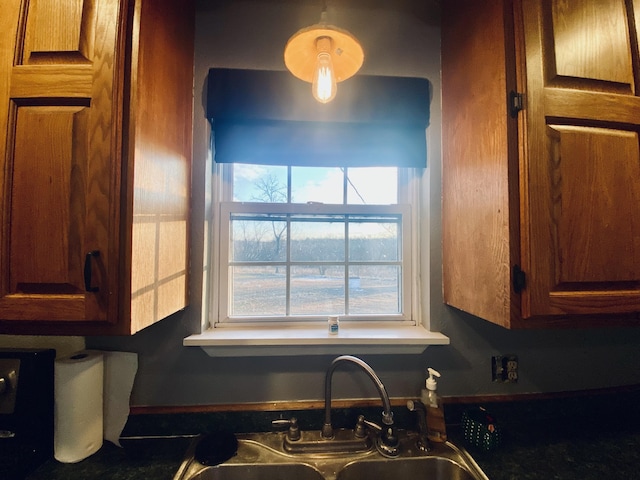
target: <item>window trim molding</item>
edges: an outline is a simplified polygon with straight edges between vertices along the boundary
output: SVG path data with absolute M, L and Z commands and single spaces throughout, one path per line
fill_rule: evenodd
M 341 324 L 338 335 L 329 335 L 327 325 L 282 326 L 278 328 L 263 326 L 214 328 L 185 338 L 183 344 L 187 346 L 199 346 L 211 357 L 243 356 L 274 356 L 339 354 L 347 352 L 354 354 L 421 354 L 429 345 L 448 345 L 450 342 L 448 337 L 438 332 L 431 332 L 421 326 L 378 324 L 369 323 L 363 324 Z

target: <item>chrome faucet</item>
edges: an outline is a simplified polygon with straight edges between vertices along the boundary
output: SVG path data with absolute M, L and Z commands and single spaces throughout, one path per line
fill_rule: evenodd
M 343 355 L 334 359 L 327 370 L 325 378 L 325 418 L 321 433 L 322 439 L 330 439 L 334 436 L 331 418 L 331 393 L 332 375 L 336 368 L 340 363 L 347 362 L 355 364 L 365 371 L 369 377 L 374 383 L 377 389 L 383 404 L 382 420 L 383 426 L 379 426 L 371 422 L 365 421 L 367 425 L 379 431 L 380 435 L 376 441 L 376 446 L 382 455 L 391 456 L 397 456 L 399 452 L 398 449 L 398 438 L 393 419 L 389 397 L 383 384 L 372 368 L 365 362 L 357 357 L 348 355 Z

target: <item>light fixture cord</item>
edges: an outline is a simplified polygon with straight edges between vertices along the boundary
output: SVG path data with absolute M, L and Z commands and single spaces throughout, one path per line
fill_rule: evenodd
M 323 0 L 322 3 L 322 7 L 320 19 L 319 23 L 323 25 L 327 25 L 327 0 Z

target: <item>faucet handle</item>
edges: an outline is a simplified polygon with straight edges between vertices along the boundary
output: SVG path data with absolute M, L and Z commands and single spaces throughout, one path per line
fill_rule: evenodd
M 386 457 L 391 458 L 397 457 L 400 453 L 399 444 L 399 438 L 397 432 L 396 427 L 392 425 L 385 425 L 381 427 L 371 422 L 367 422 L 372 426 L 380 428 L 375 445 L 379 453 Z
M 380 433 L 383 431 L 383 427 L 376 423 L 366 419 L 365 418 L 364 416 L 360 415 L 358 418 L 358 423 L 356 427 L 361 424 L 363 429 L 366 426 L 370 428 L 376 432 L 376 433 Z
M 276 419 L 271 422 L 274 428 L 279 428 L 288 427 L 287 438 L 292 441 L 296 441 L 301 438 L 301 434 L 298 425 L 298 421 L 296 417 L 292 417 L 289 419 Z
M 364 415 L 359 415 L 357 421 L 356 425 L 354 429 L 354 433 L 356 438 L 363 438 L 367 436 L 365 419 Z
M 374 422 L 365 419 L 364 416 L 360 415 L 356 427 L 356 436 L 358 438 L 359 426 L 364 430 L 364 426 L 368 426 L 378 434 L 376 445 L 377 450 L 384 456 L 391 458 L 398 456 L 399 452 L 399 440 L 396 429 L 393 425 L 387 425 L 381 426 Z

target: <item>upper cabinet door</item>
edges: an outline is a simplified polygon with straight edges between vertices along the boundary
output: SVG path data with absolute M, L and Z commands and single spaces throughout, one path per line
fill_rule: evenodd
M 638 51 L 638 26 L 640 22 L 640 0 L 449 0 L 443 3 L 442 48 L 443 161 L 443 291 L 445 303 L 505 327 L 516 328 L 567 326 L 639 325 L 640 315 L 640 55 Z
M 640 19 L 640 1 L 610 0 L 522 0 L 522 11 L 526 66 L 526 94 L 525 103 L 526 143 L 522 174 L 527 178 L 522 191 L 523 215 L 521 233 L 523 242 L 522 263 L 528 277 L 522 300 L 522 317 L 576 314 L 627 313 L 640 311 L 640 99 L 637 92 L 640 86 L 636 19 Z
M 3 2 L 3 23 L 1 60 L 10 72 L 0 83 L 4 97 L 0 104 L 4 141 L 0 149 L 3 167 L 0 172 L 3 190 L 0 206 L 3 224 L 0 255 L 0 318 L 7 320 L 103 321 L 107 319 L 109 304 L 113 299 L 108 279 L 114 277 L 110 260 L 117 255 L 117 243 L 109 240 L 118 238 L 118 212 L 111 200 L 119 196 L 118 184 L 121 147 L 114 120 L 121 115 L 122 95 L 118 51 L 123 51 L 118 43 L 124 23 L 119 0 L 8 0 Z
M 509 326 L 511 316 L 520 316 L 519 295 L 513 295 L 511 276 L 512 266 L 520 263 L 520 242 L 516 233 L 519 229 L 517 119 L 508 113 L 508 92 L 516 90 L 516 53 L 513 29 L 513 7 L 510 1 L 447 0 L 443 2 L 442 47 L 442 177 L 443 293 L 445 303 L 503 326 Z

